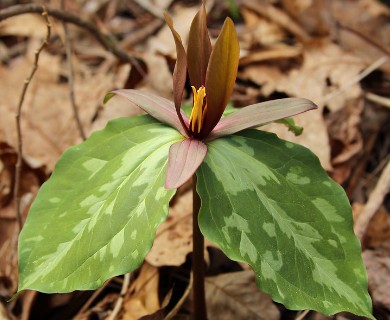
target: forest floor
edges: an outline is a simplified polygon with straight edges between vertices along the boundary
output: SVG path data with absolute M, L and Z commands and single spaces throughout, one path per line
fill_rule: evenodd
M 11 302 L 7 302 L 16 291 L 18 282 L 17 237 L 39 188 L 50 175 L 58 159 L 67 148 L 80 142 L 94 131 L 103 128 L 109 119 L 139 114 L 143 112 L 115 98 L 103 106 L 102 99 L 109 90 L 121 88 L 135 88 L 150 91 L 172 100 L 172 72 L 176 57 L 174 41 L 163 18 L 163 12 L 168 11 L 174 20 L 175 26 L 186 43 L 190 23 L 199 8 L 199 2 L 190 0 L 68 0 L 63 4 L 55 0 L 46 1 L 52 36 L 40 54 L 37 72 L 28 87 L 23 104 L 19 105 L 24 84 L 34 66 L 35 52 L 45 38 L 47 23 L 39 6 L 26 7 L 35 2 L 5 0 L 0 2 L 0 298 L 0 319 L 162 319 L 168 315 L 174 319 L 191 319 L 190 277 L 192 241 L 192 198 L 190 185 L 183 185 L 171 203 L 169 217 L 160 227 L 152 249 L 143 265 L 127 279 L 122 276 L 113 278 L 98 290 L 48 295 L 29 290 Z M 236 24 L 241 50 L 238 77 L 232 98 L 233 106 L 239 107 L 276 98 L 305 97 L 319 105 L 319 110 L 294 117 L 297 124 L 305 128 L 302 135 L 296 137 L 283 126 L 276 124 L 267 125 L 264 129 L 277 133 L 278 137 L 307 146 L 317 155 L 330 176 L 344 187 L 352 205 L 356 232 L 362 242 L 363 258 L 368 272 L 369 288 L 377 319 L 390 319 L 390 22 L 390 8 L 386 1 L 366 0 L 315 1 L 303 0 L 243 0 L 237 1 L 207 0 L 208 25 L 212 39 L 216 38 L 226 16 L 231 16 Z M 210 319 L 359 319 L 346 313 L 328 317 L 315 312 L 289 311 L 256 289 L 253 272 L 245 265 L 228 260 L 218 248 L 207 242 L 207 263 L 206 294 Z M 20 181 L 20 220 L 15 205 L 15 187 L 18 153 L 18 133 L 15 116 L 18 106 L 22 106 L 20 122 L 23 146 Z M 21 2 L 24 10 L 15 11 L 5 19 L 4 11 Z M 190 89 L 186 91 L 186 100 L 191 103 Z M 74 94 L 75 104 L 70 100 L 70 90 Z M 74 116 L 77 109 L 80 122 Z M 70 74 L 69 60 L 74 71 Z

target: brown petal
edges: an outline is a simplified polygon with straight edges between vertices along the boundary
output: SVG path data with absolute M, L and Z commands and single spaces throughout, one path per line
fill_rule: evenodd
M 186 80 L 187 66 L 187 59 L 185 50 L 180 36 L 174 28 L 172 20 L 168 14 L 164 13 L 165 20 L 169 27 L 173 35 L 176 47 L 177 54 L 177 58 L 173 74 L 173 91 L 175 107 L 177 114 L 179 118 L 180 122 L 187 133 L 188 133 L 188 128 L 185 124 L 182 117 L 180 110 L 181 103 L 185 84 Z
M 221 32 L 216 42 L 213 50 L 211 54 L 206 76 L 206 89 L 207 111 L 201 133 L 202 137 L 206 137 L 216 125 L 224 112 L 226 105 L 232 93 L 237 73 L 238 66 L 239 52 L 240 51 L 237 36 L 233 22 L 230 18 L 227 18 L 224 24 Z
M 206 17 L 206 11 L 204 3 L 203 3 L 201 8 L 194 18 L 191 25 L 189 36 L 189 40 L 187 52 L 188 64 L 188 68 L 191 84 L 197 89 L 205 85 L 206 73 L 207 68 L 210 56 L 212 49 L 211 43 L 209 35 L 207 28 Z

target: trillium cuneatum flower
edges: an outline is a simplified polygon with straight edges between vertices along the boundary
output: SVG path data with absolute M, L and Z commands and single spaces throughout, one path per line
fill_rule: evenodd
M 207 142 L 220 137 L 287 117 L 316 108 L 315 104 L 306 99 L 290 98 L 251 105 L 221 119 L 232 93 L 237 73 L 240 49 L 234 25 L 230 18 L 226 19 L 213 48 L 210 39 L 207 28 L 205 5 L 201 9 L 194 18 L 190 28 L 188 46 L 186 53 L 180 36 L 174 28 L 171 18 L 165 13 L 165 19 L 172 33 L 176 45 L 177 59 L 173 76 L 173 85 L 174 103 L 155 95 L 134 90 L 117 90 L 107 95 L 106 101 L 115 94 L 126 98 L 132 103 L 137 105 L 153 117 L 177 129 L 185 139 L 172 145 L 169 152 L 168 168 L 165 187 L 169 189 L 176 189 L 189 179 L 201 164 L 207 153 Z M 193 96 L 193 108 L 189 119 L 181 110 L 181 103 L 188 70 Z
M 111 277 L 133 271 L 141 264 L 151 247 L 158 227 L 167 217 L 169 203 L 177 188 L 196 173 L 196 190 L 201 202 L 198 219 L 200 232 L 222 250 L 230 259 L 248 263 L 255 272 L 258 286 L 276 301 L 291 309 L 314 309 L 326 314 L 347 311 L 374 319 L 371 314 L 371 301 L 367 291 L 367 276 L 361 259 L 359 242 L 353 232 L 351 209 L 344 190 L 329 177 L 314 154 L 302 146 L 279 139 L 276 135 L 251 128 L 316 108 L 313 103 L 305 99 L 290 98 L 251 105 L 223 116 L 224 110 L 232 92 L 238 68 L 239 46 L 234 25 L 228 17 L 213 47 L 206 26 L 206 13 L 203 5 L 192 22 L 186 51 L 168 15 L 166 19 L 176 43 L 177 59 L 173 77 L 174 102 L 152 94 L 134 90 L 117 90 L 107 95 L 106 100 L 117 94 L 145 110 L 149 115 L 111 120 L 104 129 L 93 134 L 82 144 L 69 148 L 58 162 L 50 178 L 41 188 L 30 210 L 19 240 L 19 291 L 31 289 L 49 293 L 98 288 Z M 192 86 L 193 106 L 190 118 L 180 109 L 187 72 Z

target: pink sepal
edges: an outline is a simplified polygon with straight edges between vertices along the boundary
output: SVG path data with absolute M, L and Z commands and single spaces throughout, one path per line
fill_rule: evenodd
M 110 92 L 128 99 L 132 103 L 139 107 L 151 116 L 156 119 L 177 129 L 183 136 L 187 137 L 187 134 L 181 124 L 177 114 L 175 108 L 174 104 L 170 101 L 164 98 L 154 94 L 138 90 L 128 89 L 123 89 Z M 189 121 L 187 116 L 181 111 L 184 122 L 187 127 L 189 126 Z
M 203 161 L 207 153 L 207 146 L 201 141 L 194 139 L 187 138 L 187 139 L 175 143 L 169 148 L 168 166 L 165 184 L 165 189 L 176 189 L 185 183 L 192 176 Z

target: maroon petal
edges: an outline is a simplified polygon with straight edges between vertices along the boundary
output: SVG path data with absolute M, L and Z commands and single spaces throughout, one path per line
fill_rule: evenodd
M 315 104 L 309 100 L 300 98 L 287 98 L 285 99 L 280 99 L 256 104 L 248 106 L 236 111 L 233 113 L 228 115 L 222 119 L 220 121 L 207 138 L 208 141 L 215 139 L 222 136 L 233 134 L 242 130 L 254 127 L 277 120 L 318 108 Z
M 132 103 L 139 107 L 151 116 L 158 120 L 175 128 L 183 135 L 188 136 L 182 125 L 178 117 L 174 106 L 172 102 L 162 97 L 152 94 L 152 93 L 129 89 L 122 89 L 120 90 L 112 91 L 106 96 L 113 95 L 118 95 L 124 97 Z M 185 112 L 180 111 L 184 123 L 188 128 L 189 122 L 188 117 L 183 113 Z
M 198 140 L 188 138 L 186 139 L 175 143 L 170 147 L 169 151 L 167 175 L 165 182 L 165 189 L 176 189 L 185 183 L 196 171 L 203 161 L 207 153 L 207 145 Z
M 226 107 L 226 105 L 232 93 L 237 73 L 239 54 L 239 45 L 233 21 L 229 18 L 227 18 L 212 51 L 210 58 L 206 76 L 206 90 L 207 110 L 203 124 L 203 128 L 201 132 L 201 137 L 206 137 L 211 131 L 220 119 Z
M 165 19 L 172 33 L 176 46 L 177 58 L 173 74 L 173 89 L 174 101 L 177 114 L 182 125 L 184 130 L 188 133 L 188 126 L 186 126 L 183 119 L 181 115 L 180 108 L 185 84 L 186 80 L 187 68 L 187 59 L 185 50 L 180 36 L 176 30 L 174 29 L 172 20 L 167 13 L 164 13 Z
M 191 85 L 198 89 L 202 86 L 205 86 L 205 81 L 207 68 L 212 48 L 206 22 L 206 11 L 204 3 L 203 3 L 201 8 L 194 18 L 190 30 L 189 35 L 189 39 L 187 51 L 188 65 L 188 70 L 190 78 Z

